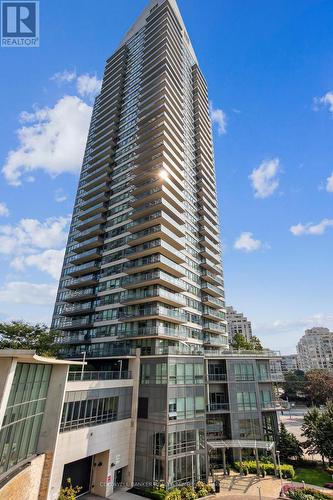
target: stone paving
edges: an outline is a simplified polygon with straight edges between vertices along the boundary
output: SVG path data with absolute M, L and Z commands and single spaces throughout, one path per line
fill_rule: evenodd
M 249 498 L 260 498 L 259 494 L 261 494 L 261 500 L 270 500 L 279 498 L 279 493 L 281 489 L 281 484 L 280 479 L 271 477 L 259 478 L 255 475 L 241 476 L 237 475 L 220 477 L 220 492 L 215 496 L 220 497 L 226 497 L 231 500 L 235 500 Z

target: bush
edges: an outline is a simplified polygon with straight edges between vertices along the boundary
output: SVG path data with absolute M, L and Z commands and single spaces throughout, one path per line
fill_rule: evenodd
M 197 493 L 199 491 L 206 488 L 206 484 L 202 481 L 197 481 L 194 488 Z
M 173 488 L 167 492 L 165 496 L 165 500 L 181 500 L 181 491 L 177 488 Z
M 294 487 L 290 485 L 287 491 L 284 487 L 284 491 L 290 499 L 297 500 L 332 500 L 333 496 L 331 494 L 327 494 L 318 490 L 315 490 L 311 488 Z
M 67 478 L 66 483 L 67 481 L 67 486 L 62 488 L 61 488 L 58 500 L 74 500 L 78 497 L 77 496 L 82 489 L 82 487 L 81 486 L 77 486 L 73 487 L 71 480 L 71 478 Z
M 204 489 L 200 489 L 197 493 L 197 497 L 200 498 L 207 496 L 208 492 L 207 490 L 203 488 Z
M 180 489 L 181 498 L 184 500 L 194 500 L 198 497 L 197 496 L 195 492 L 191 486 L 187 486 Z
M 149 488 L 144 490 L 144 496 L 148 498 L 150 498 L 154 500 L 164 500 L 166 496 L 166 491 L 162 489 Z
M 257 465 L 255 461 L 246 461 L 242 462 L 242 466 L 244 474 L 246 474 L 245 470 L 249 473 L 256 474 L 257 472 Z M 283 476 L 287 478 L 293 479 L 295 475 L 294 469 L 292 465 L 284 464 L 281 467 L 281 472 Z M 265 472 L 269 475 L 275 475 L 274 464 L 270 463 L 265 463 L 259 462 L 259 468 L 262 473 Z M 235 469 L 240 473 L 241 467 L 241 463 L 237 460 L 234 464 Z M 276 467 L 277 472 L 279 467 Z

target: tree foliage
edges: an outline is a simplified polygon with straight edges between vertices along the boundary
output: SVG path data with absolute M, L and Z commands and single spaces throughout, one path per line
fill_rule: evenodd
M 319 454 L 322 458 L 323 463 L 326 457 L 331 465 L 333 459 L 333 401 L 328 401 L 325 408 L 322 411 L 317 408 L 313 408 L 304 415 L 304 422 L 302 426 L 302 435 L 307 439 L 304 445 L 307 449 L 307 453 L 311 455 L 314 454 Z
M 263 350 L 263 348 L 259 338 L 255 336 L 252 336 L 250 340 L 248 340 L 240 333 L 236 333 L 233 338 L 231 345 L 234 349 L 247 350 L 255 350 L 259 351 Z
M 333 397 L 333 375 L 329 372 L 325 370 L 321 370 L 312 370 L 307 373 L 307 383 L 305 389 L 306 396 L 309 401 L 313 405 L 322 405 L 326 403 L 328 399 Z
M 22 321 L 13 321 L 10 323 L 0 323 L 0 349 L 25 349 L 37 351 L 37 354 L 47 356 L 53 356 L 57 354 L 59 350 L 59 345 L 55 343 L 58 333 L 49 329 L 45 324 L 38 324 L 32 325 Z
M 297 439 L 295 435 L 288 431 L 282 422 L 280 425 L 280 433 L 279 431 L 277 446 L 280 451 L 280 455 L 282 460 L 295 459 L 299 459 L 303 456 L 303 451 L 300 443 Z
M 291 371 L 285 373 L 284 378 L 283 388 L 285 397 L 286 397 L 290 400 L 295 400 L 300 398 L 305 392 L 307 381 L 306 375 L 303 371 L 299 370 Z

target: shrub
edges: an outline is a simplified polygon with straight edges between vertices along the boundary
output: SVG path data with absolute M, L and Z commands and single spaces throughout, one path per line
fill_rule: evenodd
M 332 494 L 327 494 L 321 491 L 310 488 L 294 487 L 291 485 L 289 485 L 288 490 L 284 485 L 283 491 L 287 494 L 290 499 L 297 500 L 332 500 L 333 498 Z
M 200 498 L 207 496 L 208 493 L 206 489 L 203 488 L 201 489 L 197 492 L 197 497 Z
M 148 498 L 150 498 L 154 500 L 164 500 L 166 495 L 166 491 L 162 489 L 149 488 L 144 490 L 144 496 Z
M 257 465 L 255 461 L 246 461 L 242 462 L 242 466 L 244 474 L 246 474 L 246 469 L 248 473 L 257 474 Z M 275 474 L 274 463 L 265 463 L 259 462 L 259 468 L 262 473 L 266 472 L 266 474 L 271 475 Z M 281 472 L 284 477 L 288 478 L 293 479 L 295 475 L 294 469 L 292 465 L 284 464 L 281 467 Z M 241 469 L 241 464 L 238 460 L 234 464 L 235 469 L 239 472 Z M 276 469 L 278 470 L 278 466 Z
M 181 498 L 184 500 L 194 500 L 198 497 L 197 496 L 195 492 L 191 486 L 187 486 L 180 489 Z
M 175 488 L 168 491 L 165 496 L 165 500 L 181 500 L 181 491 L 177 488 Z
M 82 490 L 82 486 L 77 486 L 73 487 L 71 480 L 71 478 L 67 478 L 66 483 L 67 481 L 67 486 L 62 488 L 61 488 L 58 500 L 75 500 L 77 497 L 78 493 Z
M 200 490 L 205 489 L 206 485 L 203 481 L 197 481 L 194 488 L 197 493 Z

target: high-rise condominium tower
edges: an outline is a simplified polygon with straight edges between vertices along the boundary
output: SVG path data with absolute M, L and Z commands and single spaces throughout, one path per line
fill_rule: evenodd
M 228 350 L 214 160 L 207 88 L 175 0 L 155 0 L 150 3 L 124 38 L 118 50 L 107 60 L 101 91 L 95 102 L 52 324 L 58 330 L 64 356 L 80 360 L 84 355 L 89 362 L 89 370 L 102 371 L 101 377 L 110 377 L 115 371 L 128 373 L 134 350 L 140 349 L 140 386 L 137 394 L 118 394 L 119 388 L 104 389 L 92 403 L 90 391 L 80 391 L 69 396 L 75 403 L 64 408 L 61 425 L 65 429 L 75 425 L 88 426 L 91 418 L 98 425 L 111 418 L 120 418 L 129 398 L 138 407 L 136 441 L 132 441 L 134 479 L 141 484 L 155 484 L 161 481 L 174 485 L 208 477 L 208 457 L 225 464 L 226 450 L 210 448 L 208 438 L 224 444 L 223 439 L 271 439 L 277 428 L 274 397 L 271 387 L 270 354 L 258 361 L 230 353 L 228 360 L 221 358 Z M 113 467 L 118 463 L 111 451 Z
M 215 174 L 207 86 L 202 74 L 175 1 L 158 1 L 151 3 L 127 34 L 116 52 L 107 61 L 100 95 L 96 99 L 75 204 L 52 326 L 61 330 L 69 357 L 82 357 L 82 351 L 96 358 L 129 346 L 140 346 L 153 353 L 161 347 L 185 345 L 224 347 L 227 343 Z

